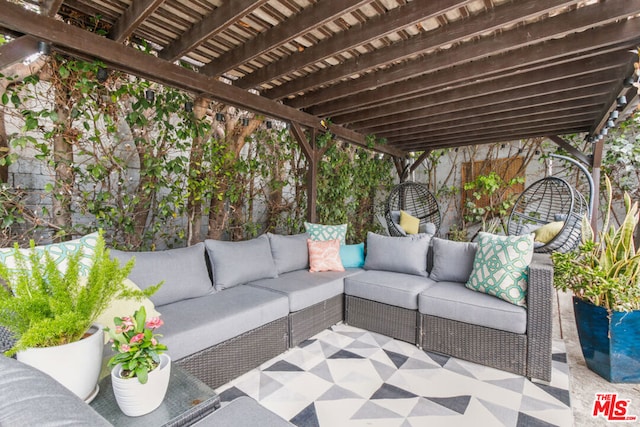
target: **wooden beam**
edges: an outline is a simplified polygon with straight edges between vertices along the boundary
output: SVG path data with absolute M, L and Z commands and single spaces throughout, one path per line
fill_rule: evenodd
M 152 14 L 165 0 L 134 0 L 129 7 L 114 24 L 109 33 L 109 38 L 117 42 L 122 42 L 132 34 L 140 24 Z
M 194 48 L 212 36 L 226 29 L 233 24 L 239 19 L 266 3 L 267 0 L 228 0 L 199 22 L 196 23 L 180 37 L 164 48 L 159 54 L 160 57 L 169 61 L 173 61 L 181 57 Z
M 391 10 L 384 14 L 373 18 L 359 26 L 340 33 L 306 49 L 302 52 L 291 55 L 256 71 L 234 82 L 236 86 L 247 89 L 256 87 L 262 83 L 278 78 L 293 71 L 303 69 L 308 66 L 328 58 L 336 54 L 382 38 L 403 28 L 420 23 L 441 14 L 464 6 L 470 0 L 415 0 L 404 5 Z
M 110 67 L 117 69 L 190 92 L 207 95 L 221 102 L 261 114 L 281 119 L 285 121 L 294 121 L 311 128 L 320 128 L 320 119 L 314 116 L 221 82 L 212 78 L 126 46 L 98 35 L 60 21 L 38 15 L 6 0 L 0 0 L 0 25 L 31 35 L 37 38 L 65 48 L 70 52 L 76 52 L 80 55 L 88 55 L 100 59 Z M 341 126 L 332 126 L 332 131 L 337 137 L 360 146 L 368 147 L 365 136 Z M 374 150 L 397 156 L 398 151 L 383 145 L 377 145 Z
M 496 104 L 505 105 L 508 111 L 508 104 L 515 103 L 523 99 L 538 97 L 548 97 L 550 101 L 560 101 L 569 92 L 575 91 L 589 87 L 595 93 L 606 93 L 610 88 L 611 82 L 616 81 L 619 77 L 618 73 L 611 72 L 606 80 L 602 80 L 602 75 L 591 75 L 583 76 L 567 81 L 554 81 L 520 89 L 516 88 L 505 92 L 495 93 L 484 93 L 480 96 L 468 100 L 463 97 L 454 97 L 452 102 L 442 103 L 433 103 L 427 100 L 421 105 L 409 110 L 400 105 L 389 107 L 387 115 L 370 119 L 364 115 L 358 120 L 350 121 L 352 128 L 363 129 L 375 127 L 377 129 L 384 125 L 399 126 L 400 122 L 414 121 L 419 117 L 428 117 L 432 114 L 443 114 L 465 110 L 469 110 L 473 108 L 488 107 Z M 455 95 L 454 91 L 451 95 Z
M 334 116 L 331 116 L 333 123 L 356 123 L 364 119 L 369 120 L 384 116 L 427 107 L 446 104 L 454 100 L 463 99 L 468 100 L 488 95 L 495 95 L 497 99 L 501 93 L 506 98 L 517 99 L 520 93 L 529 93 L 538 86 L 555 82 L 560 90 L 570 87 L 580 87 L 581 82 L 588 82 L 592 84 L 603 82 L 610 82 L 620 78 L 621 82 L 624 77 L 626 68 L 614 56 L 609 56 L 606 63 L 599 63 L 594 69 L 582 63 L 572 67 L 567 64 L 559 64 L 546 67 L 542 73 L 538 70 L 524 72 L 514 76 L 502 77 L 496 79 L 468 85 L 454 87 L 449 90 L 427 94 L 416 98 L 409 97 L 395 102 L 374 107 L 364 108 L 357 112 Z M 316 115 L 313 108 L 310 113 Z
M 328 82 L 341 80 L 355 74 L 361 73 L 371 69 L 405 60 L 420 54 L 475 37 L 500 28 L 522 22 L 528 19 L 555 9 L 562 4 L 574 4 L 575 0 L 566 0 L 560 3 L 556 0 L 543 0 L 534 2 L 517 2 L 492 8 L 480 15 L 451 23 L 433 31 L 429 31 L 401 42 L 395 43 L 365 55 L 361 55 L 336 66 L 326 68 L 310 75 L 282 85 L 265 92 L 265 96 L 275 99 L 279 99 Z M 307 106 L 301 104 L 297 106 Z
M 342 15 L 350 12 L 370 2 L 370 0 L 324 0 L 304 9 L 297 15 L 289 19 L 282 24 L 260 34 L 232 50 L 227 52 L 215 60 L 204 66 L 201 70 L 204 74 L 218 76 L 225 72 L 257 57 L 263 53 L 277 46 L 288 42 L 315 28 L 325 24 Z
M 409 173 L 413 173 L 421 164 L 430 154 L 433 151 L 430 149 L 426 149 L 413 163 L 410 167 L 409 169 Z
M 586 71 L 608 68 L 613 64 L 622 64 L 628 52 L 628 47 L 621 48 L 616 37 L 612 37 L 610 46 L 594 50 L 583 51 L 592 47 L 588 39 L 581 39 L 582 45 L 578 54 L 566 54 L 562 39 L 550 41 L 541 46 L 522 52 L 481 59 L 473 63 L 473 67 L 457 67 L 444 69 L 408 80 L 399 82 L 371 91 L 364 92 L 320 104 L 307 109 L 312 114 L 330 117 L 343 113 L 358 111 L 370 105 L 378 106 L 400 100 L 405 100 L 414 97 L 433 94 L 447 90 L 453 87 L 461 87 L 497 79 L 517 76 L 525 70 L 529 72 L 536 71 L 540 74 L 545 74 L 550 62 L 558 65 L 565 64 L 567 76 L 580 74 L 580 67 Z
M 313 128 L 311 135 L 311 142 L 307 140 L 307 137 L 299 124 L 294 122 L 290 124 L 290 133 L 301 148 L 307 160 L 308 165 L 307 174 L 307 220 L 310 222 L 317 222 L 317 183 L 318 167 L 320 159 L 318 152 L 315 148 L 316 131 Z
M 50 17 L 54 17 L 58 12 L 64 0 L 39 0 L 40 8 L 43 15 Z
M 38 52 L 38 40 L 30 36 L 22 36 L 3 45 L 0 45 L 0 71 L 11 65 L 22 61 L 34 53 Z
M 602 44 L 609 46 L 614 43 L 612 39 L 621 42 L 638 39 L 637 29 L 640 21 L 633 19 L 616 24 L 612 24 L 589 31 L 584 31 L 604 21 L 611 22 L 623 16 L 640 13 L 640 0 L 614 0 L 615 3 L 607 2 L 581 8 L 567 15 L 560 15 L 525 26 L 521 26 L 492 37 L 486 37 L 471 43 L 464 43 L 433 55 L 384 70 L 371 73 L 355 80 L 351 80 L 328 87 L 309 95 L 295 98 L 287 103 L 297 108 L 306 107 L 357 93 L 433 72 L 442 69 L 468 64 L 489 56 L 496 57 L 501 53 L 512 52 L 522 48 L 520 59 L 526 61 L 530 47 L 544 48 L 543 42 L 577 33 L 562 43 L 564 50 L 560 55 L 565 56 L 571 53 L 580 53 L 571 44 L 580 43 L 584 51 L 597 49 Z M 283 91 L 282 85 L 270 91 L 266 91 L 264 95 L 275 99 L 281 97 L 281 93 L 276 94 L 276 90 Z M 590 47 L 583 46 L 585 40 L 594 42 Z M 318 79 L 313 86 L 327 83 Z M 302 80 L 297 78 L 294 82 Z
M 593 159 L 573 146 L 565 140 L 560 136 L 556 135 L 550 135 L 546 137 L 555 143 L 574 157 L 579 160 L 587 166 L 591 167 Z

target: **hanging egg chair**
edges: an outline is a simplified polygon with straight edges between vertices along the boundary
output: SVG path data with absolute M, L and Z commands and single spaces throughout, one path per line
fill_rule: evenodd
M 518 197 L 510 215 L 507 227 L 508 235 L 521 235 L 531 233 L 535 233 L 534 251 L 538 253 L 565 252 L 571 251 L 578 246 L 581 236 L 581 224 L 583 216 L 589 213 L 588 205 L 583 195 L 572 187 L 568 182 L 561 178 L 550 176 L 537 181 L 530 186 Z
M 441 222 L 441 217 L 439 207 L 435 198 L 426 185 L 410 181 L 406 181 L 394 187 L 391 191 L 386 204 L 385 219 L 387 224 L 387 228 L 391 236 L 406 236 L 407 234 L 404 229 L 400 226 L 400 218 L 401 210 L 420 220 L 419 232 L 435 235 L 439 229 Z

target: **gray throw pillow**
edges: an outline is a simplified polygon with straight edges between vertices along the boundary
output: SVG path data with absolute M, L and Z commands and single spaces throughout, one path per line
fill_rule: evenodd
M 205 244 L 209 258 L 214 279 L 215 289 L 220 290 L 261 279 L 278 277 L 269 242 L 267 235 L 262 235 L 257 238 L 245 241 L 232 242 L 228 241 L 205 240 Z
M 189 247 L 149 252 L 127 252 L 111 249 L 110 253 L 113 258 L 117 258 L 123 264 L 135 256 L 135 265 L 128 278 L 143 290 L 164 280 L 164 283 L 156 293 L 149 298 L 156 306 L 168 304 L 186 299 L 200 297 L 213 291 L 211 279 L 208 272 L 205 255 L 205 248 L 203 242 Z
M 445 281 L 465 283 L 467 282 L 473 269 L 473 264 L 477 249 L 477 244 L 472 242 L 462 242 L 446 240 L 447 239 L 433 238 L 433 268 L 431 271 L 430 278 L 436 281 Z
M 427 256 L 430 240 L 430 236 L 425 234 L 410 236 L 412 237 L 396 237 L 384 236 L 369 232 L 367 236 L 367 252 L 364 267 L 367 270 L 378 270 L 391 271 L 427 277 Z
M 307 240 L 310 236 L 306 233 L 292 235 L 280 235 L 267 233 L 271 249 L 271 252 L 278 274 L 282 274 L 287 272 L 309 268 L 309 258 Z

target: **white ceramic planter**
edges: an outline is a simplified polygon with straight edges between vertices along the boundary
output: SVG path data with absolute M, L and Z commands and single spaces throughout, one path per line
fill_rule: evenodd
M 171 365 L 170 357 L 166 354 L 160 354 L 160 365 L 148 374 L 148 380 L 146 384 L 141 384 L 137 378 L 124 379 L 120 377 L 121 365 L 115 366 L 111 372 L 112 386 L 118 405 L 124 414 L 132 417 L 146 414 L 156 409 L 162 402 L 166 393 L 169 381 Z
M 85 401 L 90 401 L 97 393 L 97 384 L 101 368 L 104 342 L 102 326 L 95 324 L 88 331 L 91 335 L 75 342 L 58 346 L 41 348 L 31 348 L 17 353 L 16 357 L 21 362 L 32 366 L 48 374 Z

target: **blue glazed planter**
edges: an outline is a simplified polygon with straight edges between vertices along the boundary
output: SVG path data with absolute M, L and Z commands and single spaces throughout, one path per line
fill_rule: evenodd
M 609 381 L 616 383 L 640 383 L 640 311 L 624 312 L 613 312 L 610 320 L 606 309 L 573 297 L 574 311 L 578 333 L 583 354 L 587 365 L 590 369 Z

